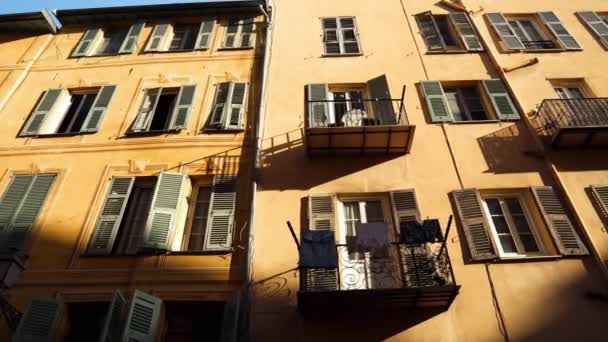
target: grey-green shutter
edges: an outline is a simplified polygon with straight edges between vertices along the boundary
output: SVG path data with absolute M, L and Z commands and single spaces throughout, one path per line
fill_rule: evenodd
M 319 127 L 326 127 L 329 123 L 329 108 L 327 100 L 329 96 L 328 85 L 323 83 L 307 85 L 308 108 L 308 123 L 310 128 Z
M 511 27 L 505 18 L 501 13 L 487 13 L 486 17 L 494 29 L 497 34 L 505 44 L 508 49 L 519 50 L 525 49 L 525 46 L 523 44 L 513 31 Z
M 216 85 L 216 90 L 212 110 L 210 115 L 209 124 L 212 128 L 220 129 L 224 127 L 224 123 L 226 120 L 226 109 L 228 106 L 231 82 L 224 82 Z
M 543 218 L 553 237 L 560 251 L 564 255 L 585 255 L 589 254 L 585 246 L 580 238 L 567 214 L 567 210 L 558 195 L 551 186 L 531 187 L 535 199 L 542 214 Z
M 241 28 L 239 40 L 239 47 L 244 48 L 253 46 L 255 42 L 255 25 L 254 18 L 248 18 L 241 21 Z
M 148 130 L 149 124 L 154 114 L 161 92 L 161 88 L 154 88 L 150 89 L 146 89 L 143 100 L 137 116 L 132 126 L 131 131 L 136 132 L 144 131 Z M 147 102 L 150 106 L 145 106 Z M 146 101 L 147 98 L 150 101 Z
M 237 175 L 215 175 L 213 181 L 212 190 L 209 208 L 204 248 L 206 250 L 225 250 L 232 247 L 234 225 L 236 205 Z
M 142 31 L 145 26 L 145 22 L 138 22 L 131 25 L 127 34 L 120 47 L 119 52 L 121 54 L 131 53 L 136 50 L 137 44 L 140 35 Z
M 93 255 L 106 255 L 111 253 L 120 225 L 135 178 L 133 177 L 113 177 L 110 187 L 96 224 L 95 229 L 88 247 L 87 253 Z
M 86 56 L 90 50 L 92 46 L 94 41 L 101 32 L 101 28 L 94 28 L 86 30 L 77 46 L 73 51 L 72 56 L 75 57 Z
M 521 118 L 502 80 L 498 79 L 482 80 L 482 82 L 487 94 L 491 101 L 498 119 L 503 120 L 517 120 Z
M 396 113 L 390 92 L 386 75 L 382 75 L 368 81 L 367 85 L 370 95 L 372 101 L 372 105 L 376 118 L 380 120 L 381 125 L 396 125 Z
M 162 300 L 156 297 L 135 289 L 128 313 L 122 339 L 121 341 L 138 342 L 154 342 L 156 339 L 156 332 L 162 308 Z
M 546 11 L 548 12 L 538 12 L 538 14 L 541 19 L 547 27 L 555 36 L 559 40 L 563 47 L 569 50 L 578 50 L 582 49 L 576 40 L 568 31 L 563 24 L 559 19 L 554 12 Z
M 488 260 L 497 258 L 494 242 L 491 237 L 488 219 L 483 209 L 480 195 L 477 189 L 467 189 L 463 190 L 457 190 L 452 192 L 453 197 L 463 230 L 465 234 L 471 256 L 473 260 Z
M 113 297 L 108 309 L 108 310 L 104 319 L 104 323 L 102 332 L 97 342 L 119 342 L 122 334 L 123 323 L 126 317 L 127 302 L 119 290 L 114 290 Z
M 415 16 L 418 26 L 420 30 L 420 33 L 425 41 L 428 50 L 442 50 L 445 48 L 445 44 L 443 38 L 440 33 L 433 15 L 430 11 L 420 13 Z
M 604 220 L 608 220 L 608 185 L 591 185 L 591 190 L 593 197 L 596 202 L 597 206 L 600 210 L 600 215 Z
M 4 231 L 10 224 L 20 204 L 28 190 L 34 177 L 33 175 L 14 175 L 12 178 L 0 202 L 0 232 Z
M 60 317 L 62 304 L 60 300 L 48 297 L 34 297 L 29 300 L 23 315 L 20 320 L 17 328 L 12 338 L 12 342 L 51 342 L 56 340 L 56 331 Z
M 172 234 L 176 224 L 176 216 L 180 200 L 184 195 L 184 186 L 187 176 L 179 173 L 162 172 L 159 176 L 157 181 L 146 228 L 144 239 L 144 247 L 153 249 L 168 250 L 171 242 Z
M 393 207 L 394 212 L 396 216 L 398 228 L 403 222 L 410 221 L 420 221 L 421 216 L 419 210 L 417 202 L 415 190 L 413 189 L 408 189 L 404 190 L 400 190 L 392 191 L 390 193 L 391 200 Z
M 576 13 L 581 19 L 594 33 L 600 40 L 604 46 L 608 48 L 608 26 L 595 12 L 589 11 L 581 11 Z
M 195 49 L 205 49 L 209 48 L 213 30 L 216 22 L 215 18 L 206 18 L 202 20 L 197 37 L 195 45 Z
M 95 132 L 98 130 L 102 120 L 106 112 L 109 105 L 111 99 L 115 91 L 116 87 L 115 85 L 110 85 L 101 87 L 91 108 L 89 111 L 80 131 L 83 132 Z
M 225 108 L 226 112 L 226 117 L 225 128 L 234 129 L 243 129 L 243 115 L 245 107 L 247 96 L 247 83 L 231 82 L 231 86 L 229 98 L 229 105 Z
M 35 109 L 29 117 L 28 121 L 22 130 L 20 134 L 21 136 L 36 135 L 41 127 L 47 114 L 52 110 L 56 102 L 61 94 L 64 90 L 59 88 L 54 88 L 46 91 L 41 98 Z
M 171 119 L 170 128 L 173 129 L 183 129 L 187 128 L 189 118 L 191 114 L 193 101 L 196 89 L 196 85 L 187 85 L 181 87 L 178 95 L 175 108 Z
M 239 323 L 240 311 L 242 295 L 242 291 L 238 290 L 233 296 L 230 300 L 225 303 L 223 316 L 222 323 L 221 342 L 235 342 L 239 341 Z
M 308 210 L 309 230 L 335 230 L 334 199 L 332 195 L 326 194 L 316 194 L 314 195 L 309 195 L 308 200 Z
M 462 12 L 456 12 L 448 14 L 465 47 L 469 51 L 482 51 L 484 50 L 483 46 L 475 29 L 469 17 L 466 13 Z
M 154 28 L 150 38 L 150 40 L 146 48 L 146 51 L 160 51 L 161 44 L 170 27 L 170 24 L 157 24 Z
M 451 122 L 453 119 L 446 97 L 441 84 L 439 81 L 421 81 L 421 85 L 432 122 Z

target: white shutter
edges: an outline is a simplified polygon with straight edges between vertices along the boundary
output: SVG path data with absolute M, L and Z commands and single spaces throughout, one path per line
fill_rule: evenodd
M 85 32 L 82 37 L 78 44 L 72 53 L 72 56 L 75 57 L 87 56 L 90 52 L 96 40 L 98 40 L 101 36 L 103 34 L 101 28 L 93 28 L 86 31 Z
M 204 248 L 206 250 L 226 250 L 232 247 L 236 205 L 237 179 L 237 175 L 217 175 L 214 176 L 208 216 Z
M 122 294 L 119 290 L 114 290 L 113 298 L 108 308 L 108 311 L 104 319 L 104 323 L 102 332 L 97 342 L 120 342 L 121 335 L 124 321 L 126 318 L 127 303 Z
M 570 34 L 566 28 L 556 15 L 554 12 L 538 12 L 538 15 L 548 28 L 560 42 L 562 46 L 566 49 L 571 50 L 578 50 L 582 49 L 574 37 Z
M 162 308 L 162 300 L 156 297 L 135 289 L 128 313 L 122 338 L 122 342 L 152 342 L 156 341 L 156 332 L 159 321 Z
M 327 194 L 316 194 L 314 195 L 309 195 L 308 200 L 308 217 L 309 225 L 308 229 L 313 230 L 336 230 L 335 223 L 334 196 Z
M 145 90 L 145 94 L 137 116 L 130 130 L 130 131 L 135 132 L 147 131 L 152 119 L 158 103 L 160 95 L 162 88 L 153 88 Z
M 165 47 L 164 47 L 166 39 L 170 34 L 172 27 L 170 24 L 162 23 L 164 24 L 157 24 L 154 28 L 145 51 L 164 51 Z
M 42 133 L 42 130 L 45 125 L 45 121 L 47 121 L 47 116 L 49 116 L 53 113 L 60 107 L 66 95 L 69 96 L 66 89 L 54 88 L 46 91 L 42 96 L 35 109 L 29 117 L 20 134 L 21 136 L 36 135 Z
M 329 98 L 328 84 L 322 83 L 316 84 L 308 84 L 307 87 L 308 111 L 308 126 L 312 128 L 317 127 L 326 127 L 329 123 L 329 105 L 327 101 Z
M 225 113 L 226 120 L 223 126 L 228 129 L 243 129 L 243 116 L 246 105 L 248 87 L 247 83 L 235 82 L 231 82 L 230 84 L 229 101 L 228 106 L 225 107 L 226 115 Z
M 196 85 L 188 85 L 180 87 L 179 93 L 177 97 L 176 104 L 172 114 L 170 125 L 169 124 L 170 129 L 183 129 L 187 128 L 188 121 L 191 114 L 193 101 L 195 95 L 196 89 Z
M 224 82 L 216 85 L 216 88 L 213 106 L 208 123 L 211 128 L 222 129 L 226 120 L 229 97 L 231 85 L 231 82 Z
M 197 37 L 195 45 L 195 49 L 205 49 L 209 48 L 216 20 L 215 18 L 206 18 L 202 20 Z
M 102 120 L 105 115 L 111 99 L 115 91 L 116 87 L 115 85 L 110 85 L 101 87 L 91 108 L 88 113 L 86 118 L 81 128 L 81 132 L 95 132 L 98 130 Z
M 128 32 L 119 49 L 119 53 L 122 54 L 131 53 L 136 50 L 139 37 L 145 26 L 145 22 L 137 22 L 130 27 Z

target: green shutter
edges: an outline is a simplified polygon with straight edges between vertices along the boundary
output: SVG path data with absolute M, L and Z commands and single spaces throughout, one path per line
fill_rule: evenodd
M 465 189 L 461 190 L 453 191 L 452 194 L 463 231 L 464 232 L 472 259 L 477 261 L 486 260 L 497 259 L 496 248 L 490 234 L 489 222 L 482 205 L 480 194 L 477 189 Z
M 582 49 L 574 37 L 570 34 L 566 28 L 554 12 L 547 12 L 538 12 L 538 14 L 541 19 L 547 27 L 560 42 L 562 46 L 566 49 L 571 50 L 580 50 Z
M 135 177 L 113 177 L 111 185 L 103 205 L 94 230 L 88 249 L 87 253 L 93 255 L 104 255 L 111 254 L 113 247 L 127 203 L 134 181 Z
M 432 122 L 451 122 L 453 119 L 446 97 L 441 84 L 439 81 L 421 81 L 421 85 Z
M 156 339 L 156 332 L 162 308 L 162 300 L 158 298 L 138 290 L 135 290 L 127 316 L 125 327 L 121 341 L 126 342 L 154 342 Z
M 27 122 L 22 130 L 20 136 L 37 135 L 44 122 L 46 115 L 48 115 L 55 106 L 60 96 L 65 90 L 58 88 L 47 90 L 42 96 L 36 107 L 30 116 Z
M 30 185 L 35 176 L 31 175 L 14 175 L 12 178 L 0 202 L 0 232 L 5 230 L 12 221 L 14 216 Z
M 177 214 L 181 199 L 186 196 L 184 188 L 186 183 L 187 176 L 183 174 L 177 173 L 162 172 L 158 178 L 146 227 L 144 239 L 144 247 L 152 249 L 169 250 L 173 232 L 177 223 Z
M 192 105 L 195 94 L 196 89 L 196 85 L 187 85 L 181 87 L 176 101 L 177 105 L 175 106 L 170 125 L 170 129 L 186 129 L 192 109 Z
M 123 296 L 119 290 L 115 290 L 113 294 L 113 298 L 108 308 L 108 310 L 104 319 L 103 330 L 97 342 L 119 342 L 122 334 L 123 323 L 126 317 L 126 302 Z
M 206 18 L 202 20 L 195 45 L 195 49 L 208 49 L 211 41 L 212 34 L 215 24 L 215 18 Z
M 229 103 L 225 110 L 226 110 L 226 117 L 225 128 L 230 129 L 243 129 L 243 115 L 246 104 L 247 94 L 248 86 L 247 88 L 247 83 L 231 82 L 230 86 Z
M 209 124 L 210 127 L 216 129 L 220 129 L 224 127 L 224 123 L 226 119 L 226 112 L 227 104 L 229 101 L 230 86 L 231 82 L 224 82 L 216 85 L 216 89 L 212 111 L 210 115 Z
M 323 83 L 317 84 L 308 84 L 307 87 L 308 111 L 308 124 L 310 128 L 319 127 L 326 127 L 329 123 L 329 106 L 327 101 L 329 97 L 328 85 Z
M 237 175 L 215 175 L 213 181 L 212 190 L 210 202 L 204 248 L 206 250 L 226 250 L 232 247 L 235 212 L 236 205 Z
M 221 342 L 235 342 L 239 341 L 239 320 L 241 308 L 242 292 L 243 291 L 239 290 L 233 296 L 230 300 L 225 303 L 223 316 L 222 323 Z
M 164 41 L 165 37 L 168 33 L 170 28 L 170 24 L 157 24 L 154 28 L 152 33 L 148 44 L 145 51 L 161 51 L 163 41 Z
M 576 13 L 577 15 L 587 26 L 600 40 L 604 46 L 608 48 L 608 24 L 601 19 L 595 12 L 589 11 L 581 11 Z
M 309 230 L 335 230 L 335 223 L 334 216 L 335 218 L 334 207 L 334 199 L 332 195 L 326 194 L 316 194 L 314 195 L 309 195 L 308 200 L 308 212 Z
M 74 50 L 72 54 L 73 57 L 87 56 L 92 47 L 95 40 L 102 31 L 101 28 L 93 28 L 86 31 L 85 32 L 77 46 Z
M 486 17 L 494 29 L 496 33 L 501 39 L 507 48 L 513 50 L 524 50 L 525 47 L 513 30 L 504 16 L 500 13 L 486 13 Z
M 491 101 L 498 119 L 503 120 L 517 120 L 521 118 L 502 80 L 498 79 L 482 80 L 485 90 Z
M 106 112 L 111 99 L 115 91 L 116 87 L 115 85 L 110 85 L 101 87 L 93 104 L 87 115 L 80 132 L 96 132 L 99 128 L 101 122 Z
M 51 342 L 56 340 L 56 332 L 60 316 L 62 304 L 60 300 L 54 298 L 42 297 L 33 297 L 28 303 L 23 315 L 20 320 L 17 328 L 12 338 L 12 342 Z
M 131 25 L 127 34 L 121 45 L 119 50 L 119 54 L 123 54 L 132 53 L 136 49 L 140 34 L 145 26 L 145 22 L 138 22 Z
M 484 50 L 483 46 L 471 21 L 467 13 L 463 12 L 448 13 L 450 19 L 461 39 L 467 51 L 482 51 Z
M 401 190 L 391 191 L 390 194 L 391 199 L 396 219 L 397 218 L 399 227 L 403 222 L 410 221 L 420 221 L 421 216 L 419 210 L 417 202 L 415 190 L 413 189 L 409 189 L 405 190 Z

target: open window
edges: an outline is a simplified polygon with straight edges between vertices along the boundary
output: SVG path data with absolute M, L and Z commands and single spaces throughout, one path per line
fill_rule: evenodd
M 477 32 L 467 13 L 461 12 L 457 12 L 440 15 L 433 14 L 429 11 L 416 15 L 416 19 L 418 26 L 427 46 L 428 51 L 439 52 L 478 51 L 483 51 L 484 49 Z
M 249 87 L 247 83 L 241 82 L 224 82 L 216 84 L 216 89 L 212 109 L 207 121 L 206 130 L 222 131 L 235 130 L 242 130 L 244 127 L 246 106 L 248 99 L 248 95 Z
M 204 18 L 201 22 L 195 23 L 162 23 L 156 24 L 146 46 L 145 52 L 170 52 L 200 50 L 208 49 L 211 41 L 211 36 L 214 30 L 215 24 L 215 18 Z
M 140 133 L 159 132 L 174 131 L 186 128 L 188 124 L 191 112 L 196 89 L 196 85 L 187 85 L 181 87 L 159 88 L 151 88 L 145 90 L 144 97 L 137 116 L 128 133 Z
M 136 50 L 139 37 L 145 25 L 145 22 L 138 22 L 128 27 L 116 27 L 112 26 L 104 27 L 96 27 L 86 30 L 78 44 L 72 52 L 72 57 L 99 56 L 121 54 L 131 53 Z

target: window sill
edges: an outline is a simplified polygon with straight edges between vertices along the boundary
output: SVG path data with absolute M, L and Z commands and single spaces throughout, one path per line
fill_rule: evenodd
M 245 131 L 246 130 L 242 128 L 238 129 L 233 129 L 229 128 L 225 129 L 206 128 L 201 132 L 208 134 L 214 134 L 231 133 L 235 134 L 237 133 L 241 133 Z
M 582 49 L 572 50 L 565 49 L 559 48 L 555 48 L 553 49 L 531 49 L 511 50 L 506 50 L 506 53 L 547 53 L 566 52 L 575 52 L 582 51 Z
M 182 129 L 174 129 L 170 130 L 165 130 L 145 131 L 138 132 L 130 131 L 125 133 L 125 136 L 128 137 L 150 136 L 155 136 L 167 134 L 176 134 L 180 133 Z
M 79 132 L 59 133 L 46 134 L 26 135 L 20 135 L 17 137 L 22 138 L 44 138 L 65 137 L 69 137 L 83 135 L 89 135 L 97 133 L 97 131 L 93 131 L 95 132 Z
M 193 256 L 216 255 L 222 255 L 231 254 L 234 252 L 234 248 L 228 248 L 224 250 L 200 251 L 173 251 L 151 250 L 142 250 L 135 254 L 107 254 L 103 255 L 99 254 L 84 254 L 80 257 L 87 258 L 110 258 L 115 257 L 119 258 L 149 256 L 155 256 L 159 255 L 168 256 L 186 256 L 190 255 Z
M 497 263 L 518 263 L 529 262 L 548 261 L 552 261 L 561 259 L 565 258 L 561 255 L 539 255 L 535 256 L 509 256 L 499 257 L 492 262 Z
M 364 54 L 362 53 L 342 53 L 340 54 L 322 54 L 321 57 L 324 58 L 347 57 L 357 57 L 364 56 Z
M 216 50 L 220 51 L 224 51 L 241 50 L 252 50 L 256 47 L 252 46 L 248 46 L 250 47 L 221 47 Z
M 496 123 L 502 122 L 504 120 L 495 120 L 491 119 L 493 120 L 477 120 L 459 121 L 455 121 L 449 122 L 449 124 L 460 125 L 477 124 Z
M 183 53 L 201 51 L 205 51 L 210 49 L 208 48 L 201 48 L 199 49 L 193 49 L 173 50 L 153 51 L 144 51 L 143 54 L 153 54 L 157 53 L 159 54 L 178 53 Z
M 433 55 L 452 54 L 476 54 L 483 53 L 486 51 L 484 50 L 477 51 L 461 50 L 429 50 L 425 53 L 428 55 Z

